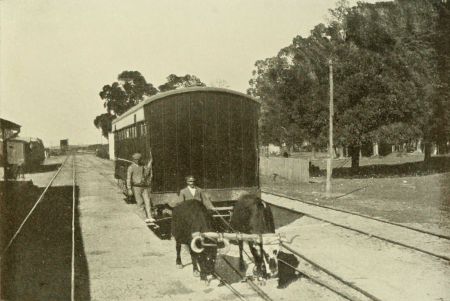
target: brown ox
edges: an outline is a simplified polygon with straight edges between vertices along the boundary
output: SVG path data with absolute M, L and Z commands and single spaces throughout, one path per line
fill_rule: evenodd
M 256 196 L 251 194 L 247 194 L 240 197 L 234 206 L 233 213 L 231 220 L 231 225 L 234 231 L 250 234 L 254 234 L 275 233 L 275 229 L 273 215 L 271 209 L 263 200 Z M 253 242 L 249 242 L 248 245 L 253 256 L 256 268 L 257 276 L 267 278 L 272 275 L 276 275 L 278 267 L 277 261 L 277 257 L 279 250 L 279 244 L 273 245 L 267 245 L 263 246 L 262 243 L 257 244 Z M 239 257 L 240 269 L 244 271 L 245 267 L 243 257 L 243 242 L 239 240 Z
M 176 241 L 176 263 L 177 267 L 182 268 L 182 264 L 180 254 L 181 248 L 181 244 L 188 244 L 193 266 L 194 277 L 200 275 L 201 280 L 207 280 L 207 276 L 214 274 L 214 268 L 217 252 L 217 247 L 211 242 L 211 246 L 206 246 L 201 254 L 194 252 L 191 247 L 192 234 L 200 232 L 208 232 L 213 231 L 212 222 L 212 218 L 205 206 L 200 202 L 196 200 L 185 200 L 173 209 L 172 226 L 172 234 Z

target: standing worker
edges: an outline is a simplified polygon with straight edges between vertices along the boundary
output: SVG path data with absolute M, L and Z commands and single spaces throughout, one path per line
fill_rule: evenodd
M 145 167 L 141 160 L 142 157 L 140 153 L 136 153 L 132 155 L 132 159 L 133 163 L 128 167 L 127 174 L 127 179 L 128 195 L 131 196 L 134 194 L 136 202 L 139 215 L 144 219 L 146 223 L 154 223 L 155 221 L 151 213 L 151 203 L 149 193 L 150 188 L 151 190 L 152 170 L 152 159 L 151 155 L 149 161 Z
M 190 175 L 185 178 L 187 186 L 183 189 L 180 190 L 179 197 L 179 202 L 182 202 L 187 200 L 194 199 L 204 204 L 205 207 L 209 210 L 214 209 L 214 207 L 211 202 L 205 195 L 201 189 L 195 185 L 195 180 L 194 176 Z

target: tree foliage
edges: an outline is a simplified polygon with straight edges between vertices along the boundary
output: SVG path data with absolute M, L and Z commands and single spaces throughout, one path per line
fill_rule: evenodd
M 137 71 L 124 71 L 118 75 L 118 80 L 110 85 L 105 85 L 99 94 L 101 99 L 104 100 L 104 105 L 108 113 L 118 116 L 122 114 L 127 110 L 138 103 L 139 101 L 143 100 L 144 96 L 150 96 L 155 94 L 159 91 L 150 83 L 147 83 L 144 77 Z
M 328 25 L 320 24 L 313 29 L 309 37 L 295 36 L 291 45 L 280 50 L 277 56 L 256 62 L 253 77 L 250 81 L 249 94 L 260 97 L 263 103 L 262 130 L 263 142 L 283 143 L 279 128 L 293 129 L 287 134 L 298 144 L 303 138 L 316 146 L 326 146 L 328 127 L 329 71 L 328 61 L 332 59 L 334 71 L 334 125 L 335 145 L 351 147 L 356 150 L 364 143 L 379 141 L 409 141 L 413 139 L 424 138 L 434 141 L 439 138 L 448 141 L 448 110 L 443 109 L 448 103 L 448 55 L 449 23 L 448 5 L 439 1 L 399 0 L 394 2 L 383 2 L 374 4 L 360 3 L 354 7 L 349 7 L 346 1 L 340 1 L 338 7 L 331 11 L 331 18 Z M 354 151 L 355 157 L 360 151 Z
M 178 76 L 174 74 L 170 74 L 167 78 L 167 82 L 166 83 L 159 86 L 158 88 L 160 92 L 164 92 L 181 88 L 185 88 L 199 86 L 206 86 L 199 78 L 194 75 L 191 75 L 187 74 L 184 76 Z
M 158 93 L 185 87 L 202 86 L 206 86 L 199 78 L 194 75 L 179 76 L 172 74 L 167 77 L 167 82 L 159 87 L 159 91 L 152 84 L 147 82 L 140 72 L 136 71 L 123 71 L 118 76 L 117 81 L 103 87 L 99 94 L 100 98 L 103 100 L 106 113 L 98 115 L 94 120 L 94 124 L 97 128 L 102 130 L 102 134 L 107 138 L 112 129 L 111 123 L 116 117 L 121 115 L 129 109 L 147 97 L 154 95 Z
M 108 133 L 111 132 L 112 128 L 111 124 L 115 117 L 115 116 L 107 112 L 99 115 L 94 119 L 94 124 L 96 128 L 101 129 L 102 133 L 103 136 L 107 138 L 108 138 Z

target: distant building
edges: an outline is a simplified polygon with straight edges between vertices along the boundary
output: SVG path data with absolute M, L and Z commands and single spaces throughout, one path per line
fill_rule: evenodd
M 62 153 L 64 153 L 68 150 L 69 146 L 69 140 L 67 139 L 62 139 L 64 140 L 60 140 L 60 149 Z

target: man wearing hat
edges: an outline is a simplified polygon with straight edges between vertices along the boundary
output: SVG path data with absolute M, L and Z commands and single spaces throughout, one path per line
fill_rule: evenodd
M 151 186 L 152 172 L 152 158 L 150 158 L 148 164 L 144 166 L 141 161 L 142 157 L 140 153 L 134 153 L 132 156 L 133 163 L 128 167 L 127 174 L 127 179 L 128 195 L 133 196 L 134 194 L 138 210 L 139 215 L 144 219 L 146 223 L 152 223 L 156 221 L 152 218 L 151 210 L 151 204 L 149 194 L 149 190 Z
M 179 202 L 182 202 L 188 200 L 194 199 L 198 201 L 203 203 L 207 209 L 212 209 L 213 207 L 212 203 L 211 202 L 205 195 L 201 189 L 195 185 L 195 179 L 193 175 L 190 175 L 186 177 L 185 178 L 187 185 L 188 186 L 180 190 L 179 197 Z

